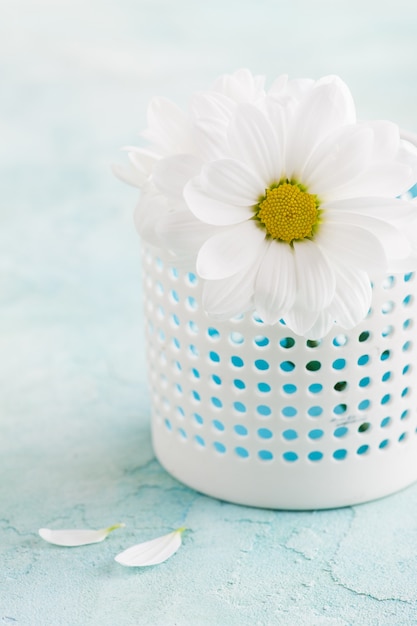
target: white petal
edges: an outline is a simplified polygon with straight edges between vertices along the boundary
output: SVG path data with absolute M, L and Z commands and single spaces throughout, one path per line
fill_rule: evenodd
M 405 273 L 417 270 L 417 249 L 414 249 L 406 258 L 402 259 L 390 259 L 387 268 L 387 272 L 392 273 Z
M 294 79 L 288 80 L 288 75 L 280 75 L 273 83 L 268 91 L 268 95 L 269 95 L 280 100 L 288 98 L 299 100 L 314 86 L 314 80 L 310 79 Z
M 206 240 L 217 232 L 217 228 L 199 221 L 190 211 L 186 210 L 184 211 L 178 211 L 161 216 L 155 228 L 155 232 L 163 244 L 169 249 L 177 253 L 191 251 L 196 253 Z
M 383 120 L 373 120 L 358 124 L 360 126 L 364 126 L 372 129 L 374 133 L 373 158 L 377 161 L 384 161 L 393 159 L 396 157 L 400 144 L 400 135 L 398 126 L 391 122 Z
M 401 140 L 400 143 L 400 147 L 396 158 L 400 162 L 410 167 L 413 173 L 413 181 L 409 185 L 409 187 L 413 186 L 417 180 L 417 144 L 409 141 Z
M 286 161 L 287 177 L 299 177 L 300 171 L 313 150 L 328 134 L 339 127 L 356 121 L 355 110 L 353 100 L 349 90 L 343 82 L 336 77 L 327 77 L 317 82 L 314 87 L 306 91 L 294 117 L 290 140 L 288 144 Z
M 160 217 L 166 214 L 169 210 L 169 205 L 167 198 L 150 186 L 142 193 L 134 212 L 134 222 L 137 230 L 141 237 L 157 246 L 159 243 L 155 233 L 155 227 Z
M 213 89 L 220 92 L 228 97 L 235 102 L 253 102 L 264 95 L 264 88 L 265 77 L 261 75 L 253 76 L 249 69 L 243 68 L 230 75 L 226 74 L 218 78 L 213 85 Z
M 412 144 L 413 146 L 417 146 L 417 135 L 416 133 L 401 129 L 400 131 L 400 135 L 402 139 Z
M 300 175 L 303 182 L 308 188 L 309 192 L 318 194 L 327 198 L 332 190 L 348 183 L 359 175 L 368 164 L 372 151 L 374 135 L 372 129 L 359 127 L 357 128 L 349 126 L 328 138 L 317 146 Z
M 280 167 L 284 168 L 284 158 L 286 147 L 287 132 L 288 122 L 288 118 L 291 113 L 291 106 L 289 105 L 284 106 L 273 98 L 269 97 L 265 99 L 265 108 L 269 120 L 274 129 L 275 135 L 279 144 Z
M 188 152 L 187 148 L 188 138 L 188 131 L 186 115 L 176 104 L 164 98 L 157 97 L 152 100 L 148 108 L 148 118 L 149 130 L 142 132 L 143 136 L 163 148 L 166 155 L 185 151 Z
M 320 312 L 313 326 L 309 329 L 305 335 L 307 339 L 314 340 L 319 340 L 326 336 L 333 326 L 334 325 L 334 321 L 331 314 L 327 308 L 324 312 Z
M 123 149 L 127 151 L 129 159 L 134 168 L 140 172 L 144 178 L 144 179 L 148 179 L 152 171 L 154 165 L 160 157 L 160 155 L 152 151 L 139 148 L 132 147 L 128 147 Z
M 372 289 L 369 277 L 366 273 L 359 270 L 355 270 L 345 266 L 336 265 L 335 268 L 337 279 L 337 285 L 335 297 L 328 310 L 337 323 L 344 328 L 354 328 L 361 320 L 365 318 L 371 305 L 372 297 Z
M 400 139 L 399 128 L 394 124 L 383 121 L 373 121 L 357 125 L 357 131 L 368 129 L 373 135 L 372 149 L 368 163 L 356 177 L 337 189 L 333 184 L 331 198 L 337 198 L 361 196 L 399 196 L 411 186 L 413 185 L 417 178 L 417 153 L 414 147 Z
M 134 187 L 141 188 L 145 181 L 145 178 L 141 172 L 131 166 L 126 167 L 118 164 L 111 164 L 111 168 L 114 175 L 120 180 Z
M 365 215 L 394 222 L 413 221 L 417 216 L 417 206 L 411 202 L 403 199 L 378 197 L 364 197 L 346 198 L 323 203 L 320 207 L 333 216 L 335 212 L 349 212 L 360 215 Z
M 180 528 L 170 533 L 152 540 L 135 545 L 120 553 L 114 558 L 117 562 L 125 566 L 134 567 L 136 566 L 141 567 L 159 564 L 165 561 L 173 555 L 180 548 L 182 541 L 182 533 L 186 528 Z
M 346 185 L 341 185 L 337 188 L 328 189 L 326 195 L 327 200 L 337 200 L 341 198 L 351 198 L 365 196 L 389 196 L 393 197 L 401 195 L 412 185 L 414 180 L 413 170 L 407 165 L 393 161 L 372 163 L 362 169 L 364 170 L 356 177 L 346 182 Z
M 282 318 L 285 312 L 292 307 L 296 296 L 297 288 L 294 253 L 292 248 L 287 244 L 274 241 L 270 241 L 268 245 L 267 249 L 264 255 L 256 278 L 255 291 L 255 307 L 262 320 L 269 324 L 274 324 Z
M 225 225 L 236 224 L 248 220 L 253 214 L 253 209 L 249 206 L 238 206 L 214 199 L 203 189 L 198 176 L 187 183 L 184 189 L 184 198 L 191 212 L 199 219 L 208 224 L 219 225 Z
M 213 92 L 203 92 L 193 96 L 190 103 L 191 115 L 193 119 L 193 143 L 196 154 L 205 161 L 212 161 L 216 159 L 230 156 L 227 147 L 227 128 L 231 117 L 236 105 L 228 98 L 222 94 Z
M 39 535 L 46 541 L 56 545 L 68 547 L 74 547 L 96 543 L 103 541 L 108 535 L 108 534 L 114 530 L 126 526 L 122 523 L 118 523 L 107 528 L 98 530 L 78 529 L 69 529 L 55 530 L 44 528 L 39 529 Z
M 204 243 L 198 254 L 196 268 L 200 277 L 211 280 L 226 278 L 236 273 L 254 263 L 256 259 L 261 253 L 261 249 L 265 241 L 265 233 L 258 227 L 254 221 L 250 220 L 229 228 L 213 236 Z
M 251 171 L 255 172 L 264 185 L 264 189 L 274 182 L 279 182 L 282 176 L 283 166 L 281 153 L 279 145 L 279 139 L 276 135 L 273 126 L 261 111 L 252 104 L 243 104 L 238 107 L 229 127 L 228 137 L 231 150 L 234 157 L 244 161 Z
M 253 307 L 253 296 L 255 288 L 255 280 L 257 271 L 262 260 L 262 254 L 254 264 L 231 277 L 219 280 L 205 281 L 203 289 L 203 309 L 212 317 L 222 320 L 227 320 L 236 315 L 243 313 Z
M 370 232 L 372 236 L 378 239 L 384 250 L 387 257 L 395 259 L 404 259 L 410 254 L 411 250 L 410 242 L 406 237 L 406 231 L 401 232 L 397 227 L 385 220 L 376 218 L 372 216 L 355 214 L 351 212 L 333 211 L 329 211 L 327 219 L 328 223 L 336 223 L 346 225 L 355 225 Z
M 220 93 L 210 91 L 208 92 L 202 92 L 194 94 L 190 101 L 190 111 L 193 118 L 197 124 L 200 120 L 211 120 L 225 127 L 229 121 L 236 105 L 227 97 Z
M 282 74 L 275 79 L 267 92 L 268 96 L 279 96 L 285 92 L 289 81 L 289 78 L 287 74 Z
M 187 182 L 192 178 L 198 175 L 202 166 L 202 161 L 193 155 L 183 154 L 168 157 L 157 162 L 153 169 L 152 176 L 155 184 L 163 193 L 177 197 L 182 197 L 184 188 Z
M 349 266 L 350 265 L 370 273 L 377 273 L 383 271 L 387 266 L 387 259 L 383 248 L 379 240 L 368 231 L 352 224 L 341 224 L 334 222 L 330 224 L 330 218 L 324 220 L 315 236 L 315 242 L 333 259 L 343 265 Z
M 336 285 L 334 272 L 329 261 L 317 245 L 313 241 L 306 240 L 299 242 L 295 241 L 293 245 L 294 246 L 295 260 L 297 279 L 297 301 L 303 308 L 314 311 L 319 311 L 325 308 L 329 304 L 333 297 Z
M 265 185 L 263 180 L 252 170 L 241 161 L 230 159 L 219 159 L 203 167 L 200 177 L 201 184 L 208 194 L 218 201 L 239 206 L 252 206 L 256 204 L 260 195 L 265 192 Z
M 230 155 L 227 142 L 227 125 L 219 123 L 215 121 L 206 119 L 197 120 L 193 128 L 193 136 L 195 143 L 195 153 L 205 162 L 209 162 L 231 156 Z
M 308 332 L 314 325 L 320 314 L 320 311 L 314 311 L 302 308 L 303 307 L 294 307 L 286 313 L 283 319 L 288 327 L 297 335 L 306 336 Z

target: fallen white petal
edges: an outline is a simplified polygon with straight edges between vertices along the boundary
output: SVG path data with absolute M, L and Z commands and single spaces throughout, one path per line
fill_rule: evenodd
M 334 272 L 326 255 L 316 244 L 306 238 L 304 241 L 295 241 L 293 244 L 297 282 L 297 299 L 302 308 L 317 312 L 326 307 L 332 301 L 336 287 L 336 281 Z
M 168 534 L 133 546 L 118 554 L 114 559 L 120 564 L 131 567 L 141 567 L 159 564 L 165 561 L 175 553 L 181 545 L 182 541 L 182 533 L 186 528 L 182 527 Z
M 46 528 L 41 528 L 38 532 L 42 539 L 52 544 L 68 547 L 74 547 L 96 543 L 103 541 L 109 533 L 116 529 L 124 527 L 125 523 L 118 523 L 106 528 L 98 530 L 80 529 L 68 529 L 54 530 Z

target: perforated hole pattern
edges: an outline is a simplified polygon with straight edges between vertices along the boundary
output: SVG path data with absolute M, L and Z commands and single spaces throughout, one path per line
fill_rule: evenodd
M 162 429 L 183 455 L 189 445 L 204 455 L 233 456 L 237 462 L 278 463 L 282 465 L 354 462 L 365 456 L 383 454 L 416 438 L 415 379 L 415 340 L 412 332 L 416 306 L 414 274 L 388 276 L 381 285 L 374 285 L 372 308 L 366 320 L 355 330 L 334 332 L 321 341 L 308 341 L 294 335 L 282 324 L 267 327 L 254 313 L 243 315 L 226 322 L 212 322 L 201 309 L 201 285 L 193 273 L 175 269 L 148 250 L 144 251 L 144 278 L 149 372 L 155 428 Z

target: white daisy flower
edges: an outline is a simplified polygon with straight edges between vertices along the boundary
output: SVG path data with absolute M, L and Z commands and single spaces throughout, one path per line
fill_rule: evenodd
M 354 103 L 348 87 L 337 77 L 325 77 L 318 81 L 277 79 L 265 94 L 262 77 L 254 78 L 246 70 L 217 80 L 212 90 L 192 98 L 188 118 L 169 108 L 150 118 L 148 137 L 153 143 L 144 158 L 148 159 L 142 201 L 135 215 L 138 229 L 146 239 L 162 244 L 177 254 L 196 255 L 196 272 L 204 282 L 203 305 L 209 314 L 218 318 L 229 318 L 253 307 L 268 325 L 282 320 L 295 332 L 315 339 L 324 336 L 334 323 L 345 328 L 352 328 L 365 317 L 370 307 L 372 295 L 371 280 L 388 271 L 409 271 L 417 266 L 417 259 L 406 228 L 416 216 L 415 204 L 398 198 L 417 181 L 417 150 L 408 142 L 401 139 L 397 126 L 389 122 L 357 122 Z
M 206 163 L 199 174 L 187 183 L 184 194 L 189 209 L 202 222 L 219 228 L 217 234 L 210 234 L 197 253 L 197 274 L 205 280 L 203 302 L 208 313 L 219 318 L 229 317 L 253 306 L 266 323 L 273 324 L 282 319 L 294 332 L 316 338 L 324 336 L 334 322 L 345 328 L 352 328 L 367 315 L 371 302 L 371 278 L 388 270 L 409 269 L 416 264 L 405 228 L 415 211 L 411 204 L 396 198 L 416 182 L 417 152 L 401 141 L 397 127 L 389 122 L 356 123 L 354 103 L 344 82 L 335 77 L 323 79 L 302 89 L 300 98 L 289 97 L 290 105 L 282 104 L 275 94 L 266 99 L 263 109 L 249 104 L 238 106 L 228 128 L 223 158 Z

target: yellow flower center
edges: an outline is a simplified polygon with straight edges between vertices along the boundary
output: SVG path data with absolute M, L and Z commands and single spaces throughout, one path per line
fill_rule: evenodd
M 316 195 L 307 193 L 301 185 L 285 181 L 266 190 L 266 194 L 260 201 L 255 210 L 255 217 L 265 228 L 271 238 L 290 243 L 295 240 L 312 237 L 319 222 L 319 202 Z

